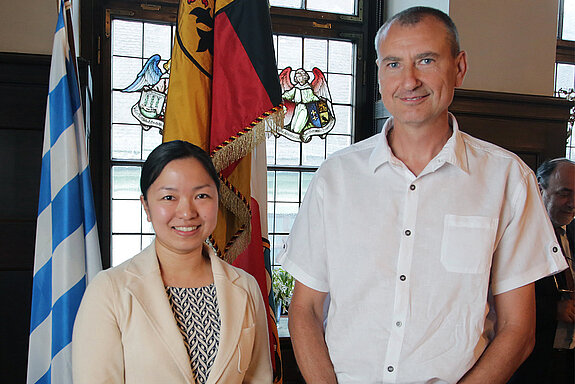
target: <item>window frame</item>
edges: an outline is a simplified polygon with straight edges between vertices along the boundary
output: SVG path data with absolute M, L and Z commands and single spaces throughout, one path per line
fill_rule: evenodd
M 91 167 L 100 238 L 103 268 L 111 267 L 111 198 L 112 194 L 111 174 L 112 170 L 111 147 L 111 41 L 110 37 L 111 21 L 114 17 L 148 21 L 176 22 L 179 0 L 156 1 L 152 4 L 139 0 L 94 0 L 81 3 L 81 20 L 83 28 L 81 43 L 82 48 L 81 55 L 92 63 L 94 96 L 90 143 L 92 150 L 90 154 Z M 378 132 L 374 118 L 374 106 L 379 96 L 373 39 L 384 18 L 384 4 L 380 2 L 359 1 L 357 16 L 335 14 L 297 9 L 270 7 L 273 33 L 297 35 L 307 37 L 314 36 L 357 41 L 357 51 L 354 128 L 352 143 L 360 141 Z
M 566 64 L 575 66 L 575 40 L 563 40 L 562 36 L 564 20 L 564 0 L 559 0 L 558 14 L 557 33 L 555 68 L 557 73 L 557 64 Z M 565 156 L 573 158 L 573 151 L 575 151 L 575 142 L 573 136 L 573 126 L 575 106 L 571 108 L 570 126 L 567 128 L 570 136 L 565 146 Z M 554 88 L 555 89 L 557 85 L 557 75 L 556 73 Z M 555 95 L 558 96 L 557 91 L 555 91 Z

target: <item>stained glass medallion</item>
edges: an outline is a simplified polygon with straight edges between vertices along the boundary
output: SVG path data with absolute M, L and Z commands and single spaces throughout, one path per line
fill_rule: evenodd
M 302 67 L 294 71 L 288 66 L 279 74 L 285 111 L 284 129 L 276 134 L 282 135 L 291 140 L 306 143 L 310 142 L 313 136 L 325 138 L 335 125 L 335 117 L 328 85 L 323 71 L 316 67 L 311 70 L 314 76 L 310 83 L 311 76 Z
M 163 130 L 167 94 L 169 82 L 170 59 L 161 65 L 161 56 L 157 54 L 153 54 L 146 62 L 141 70 L 131 84 L 122 90 L 122 92 L 129 93 L 140 93 L 140 97 L 138 103 L 133 105 L 131 109 L 132 115 L 140 122 L 141 126 L 144 130 L 148 130 L 152 128 L 158 128 L 161 134 Z

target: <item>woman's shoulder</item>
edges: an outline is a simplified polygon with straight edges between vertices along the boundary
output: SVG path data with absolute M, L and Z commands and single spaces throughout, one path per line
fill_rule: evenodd
M 245 286 L 250 288 L 259 286 L 255 278 L 251 274 L 240 268 L 232 265 L 229 263 L 216 256 L 212 258 L 212 262 L 218 263 L 220 267 L 224 272 L 224 273 L 229 280 L 233 280 L 236 285 L 240 285 Z
M 128 275 L 137 275 L 142 274 L 147 270 L 157 268 L 157 263 L 155 255 L 155 251 L 152 245 L 146 248 L 139 253 L 116 266 L 100 271 L 91 282 L 98 284 L 103 284 L 103 281 L 107 281 L 116 284 L 121 281 L 125 281 Z

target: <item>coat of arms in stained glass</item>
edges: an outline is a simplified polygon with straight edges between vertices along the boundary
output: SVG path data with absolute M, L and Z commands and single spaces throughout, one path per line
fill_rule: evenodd
M 122 90 L 122 92 L 140 92 L 140 98 L 138 103 L 134 105 L 131 110 L 132 114 L 140 123 L 143 129 L 158 128 L 161 134 L 163 129 L 166 104 L 166 99 L 169 82 L 170 61 L 169 60 L 160 67 L 161 59 L 160 55 L 154 53 L 147 61 L 132 83 L 127 87 Z
M 315 66 L 312 70 L 314 77 L 310 84 L 310 76 L 307 71 L 302 68 L 295 70 L 293 76 L 294 84 L 292 80 L 292 67 L 287 67 L 279 74 L 285 111 L 284 129 L 277 133 L 293 141 L 307 143 L 315 136 L 325 138 L 335 123 L 331 97 L 326 79 L 322 71 Z

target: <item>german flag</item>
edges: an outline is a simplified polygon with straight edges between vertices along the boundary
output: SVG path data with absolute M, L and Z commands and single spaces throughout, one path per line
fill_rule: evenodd
M 171 70 L 164 127 L 164 141 L 185 140 L 200 146 L 210 153 L 222 181 L 218 224 L 211 238 L 212 243 L 222 258 L 252 274 L 257 279 L 265 301 L 272 302 L 269 263 L 269 243 L 267 239 L 265 133 L 283 128 L 283 113 L 281 91 L 275 61 L 268 2 L 264 0 L 181 0 L 171 63 Z M 275 382 L 281 383 L 281 358 L 274 311 L 267 307 Z

